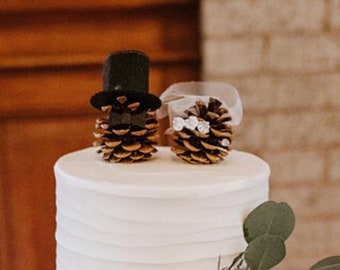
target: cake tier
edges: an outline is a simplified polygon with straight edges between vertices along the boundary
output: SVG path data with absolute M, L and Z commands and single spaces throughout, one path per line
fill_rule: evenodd
M 242 223 L 246 215 L 259 204 L 268 199 L 268 182 L 270 170 L 266 163 L 254 155 L 232 150 L 225 161 L 212 165 L 191 165 L 176 157 L 168 148 L 160 147 L 158 152 L 150 161 L 131 164 L 112 164 L 104 162 L 95 152 L 96 148 L 89 148 L 66 155 L 58 160 L 55 166 L 55 171 L 57 182 L 57 270 L 81 270 L 133 270 L 216 270 L 219 256 L 223 257 L 222 264 L 227 266 L 235 255 L 244 250 L 245 242 L 243 238 Z

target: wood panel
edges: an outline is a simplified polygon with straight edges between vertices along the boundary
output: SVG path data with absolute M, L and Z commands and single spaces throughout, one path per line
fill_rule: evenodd
M 194 8 L 177 7 L 170 5 L 160 10 L 154 7 L 149 9 L 145 8 L 141 11 L 137 9 L 123 9 L 93 10 L 89 9 L 75 10 L 52 10 L 40 11 L 0 13 L 0 33 L 3 38 L 0 44 L 0 53 L 1 59 L 0 68 L 27 66 L 69 65 L 100 64 L 108 52 L 124 49 L 137 49 L 145 52 L 156 62 L 189 60 L 197 57 L 197 48 L 193 44 L 198 38 L 197 31 L 192 31 L 197 22 Z
M 0 268 L 4 270 L 55 270 L 55 243 L 54 239 L 55 223 L 55 182 L 53 172 L 53 165 L 59 156 L 68 152 L 89 146 L 92 142 L 92 131 L 95 119 L 100 113 L 89 105 L 89 99 L 92 94 L 102 89 L 102 62 L 109 53 L 116 50 L 135 49 L 143 51 L 149 55 L 151 61 L 150 80 L 150 92 L 159 95 L 166 87 L 175 82 L 199 79 L 200 64 L 199 45 L 198 1 L 164 0 L 143 0 L 121 1 L 90 0 L 60 1 L 26 1 L 14 0 L 5 2 L 0 8 L 0 139 L 1 143 L 0 168 Z M 161 143 L 166 143 L 167 139 L 162 137 Z
M 89 113 L 94 110 L 89 105 L 89 99 L 94 93 L 102 90 L 102 65 L 94 65 L 92 66 L 87 66 L 56 68 L 46 68 L 10 70 L 0 71 L 1 80 L 0 85 L 1 89 L 0 94 L 0 114 L 4 117 L 32 115 L 59 114 Z M 174 82 L 197 77 L 197 62 L 189 62 L 181 61 L 176 64 L 172 63 L 159 64 L 153 63 L 150 70 L 150 92 L 159 95 L 163 89 L 171 83 Z
M 10 135 L 7 142 L 11 147 L 5 154 L 7 158 L 8 179 L 6 185 L 5 194 L 9 211 L 5 216 L 9 223 L 9 247 L 11 251 L 10 258 L 10 269 L 53 269 L 53 260 L 55 248 L 54 237 L 55 223 L 54 219 L 55 209 L 54 191 L 55 187 L 52 169 L 52 165 L 56 160 L 57 156 L 66 152 L 78 149 L 86 144 L 91 145 L 91 133 L 87 131 L 92 130 L 91 119 L 80 117 L 76 119 L 67 117 L 68 118 L 59 118 L 33 119 L 29 118 L 16 120 L 7 124 L 7 130 Z
M 4 0 L 1 4 L 0 11 L 15 11 L 22 10 L 20 11 L 35 10 L 58 9 L 62 8 L 70 10 L 75 9 L 81 9 L 110 8 L 118 9 L 121 8 L 126 9 L 152 7 L 157 6 L 174 5 L 178 6 L 183 5 L 190 4 L 190 3 L 194 4 L 198 1 L 192 0 L 139 0 L 119 1 L 99 0 L 95 1 L 91 0 L 75 0 L 71 1 L 61 0 L 53 0 L 45 1 L 33 0 L 29 1 L 17 0 Z

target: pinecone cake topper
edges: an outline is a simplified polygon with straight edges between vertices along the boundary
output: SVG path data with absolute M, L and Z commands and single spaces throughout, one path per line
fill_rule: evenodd
M 155 110 L 161 106 L 161 102 L 159 98 L 152 94 L 148 93 L 148 86 L 149 64 L 148 57 L 143 53 L 136 51 L 122 51 L 111 54 L 104 63 L 103 87 L 103 91 L 96 93 L 91 97 L 90 102 L 94 107 L 105 113 L 105 116 L 96 119 L 94 135 L 95 137 L 94 146 L 100 146 L 98 153 L 102 154 L 102 158 L 110 162 L 132 162 L 148 160 L 157 150 L 154 146 L 158 142 L 157 129 L 158 125 Z
M 178 156 L 184 160 L 192 164 L 213 164 L 223 160 L 228 154 L 233 135 L 232 126 L 239 124 L 242 118 L 242 107 L 237 90 L 230 85 L 224 83 L 210 82 L 186 82 L 171 85 L 160 97 L 163 102 L 162 106 L 158 112 L 158 117 L 163 118 L 169 115 L 170 127 L 167 132 L 171 136 L 172 140 L 171 150 Z

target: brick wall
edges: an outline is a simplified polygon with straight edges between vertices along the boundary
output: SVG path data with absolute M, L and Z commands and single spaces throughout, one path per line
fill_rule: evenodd
M 264 158 L 270 165 L 272 170 L 271 183 L 271 200 L 286 201 L 294 208 L 297 218 L 296 229 L 287 244 L 287 257 L 275 270 L 299 270 L 308 269 L 313 263 L 326 256 L 340 254 L 340 105 L 340 0 L 201 0 L 203 75 L 204 80 L 226 81 L 234 85 L 239 89 L 244 107 L 244 121 L 236 129 L 234 148 L 252 152 Z

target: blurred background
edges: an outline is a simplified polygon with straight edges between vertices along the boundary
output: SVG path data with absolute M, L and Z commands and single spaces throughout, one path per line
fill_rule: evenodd
M 296 229 L 287 243 L 287 258 L 275 269 L 303 270 L 325 256 L 339 255 L 340 221 L 340 96 L 340 0 L 134 0 L 126 1 L 86 0 L 62 1 L 32 1 L 13 0 L 1 2 L 0 10 L 0 131 L 1 152 L 0 157 L 0 270 L 55 270 L 55 188 L 53 165 L 59 156 L 71 151 L 90 146 L 93 140 L 92 131 L 98 112 L 88 104 L 89 97 L 102 89 L 102 63 L 107 55 L 115 50 L 134 49 L 142 51 L 149 55 L 151 63 L 149 91 L 158 95 L 171 84 L 179 81 L 208 80 L 228 82 L 238 88 L 244 107 L 244 120 L 235 130 L 234 148 L 254 153 L 266 160 L 271 166 L 271 199 L 288 202 L 294 209 L 297 217 Z M 167 139 L 162 137 L 161 143 L 166 145 Z

